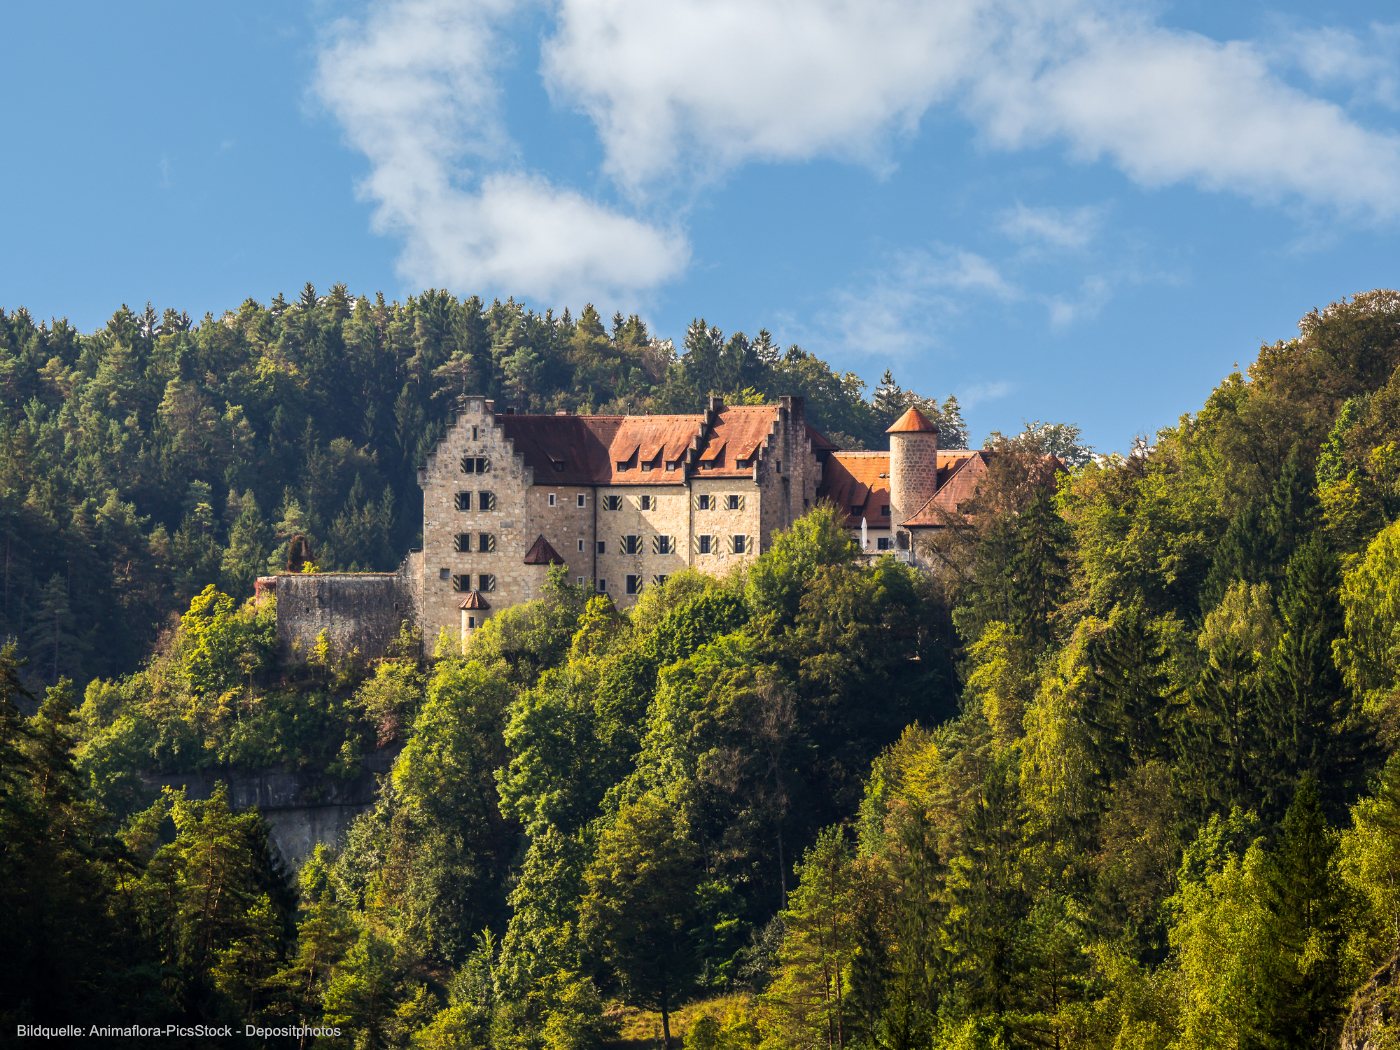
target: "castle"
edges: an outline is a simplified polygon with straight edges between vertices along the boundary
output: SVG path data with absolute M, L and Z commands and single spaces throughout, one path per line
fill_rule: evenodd
M 988 464 L 986 451 L 940 451 L 936 425 L 912 408 L 889 429 L 889 452 L 842 451 L 806 422 L 802 397 L 780 397 L 776 405 L 726 405 L 716 397 L 702 414 L 652 416 L 518 415 L 481 396 L 463 397 L 442 438 L 417 475 L 423 494 L 423 548 L 412 550 L 396 573 L 290 573 L 258 580 L 258 593 L 278 595 L 278 637 L 288 658 L 304 660 L 323 631 L 337 654 L 379 655 L 397 636 L 403 620 L 418 625 L 429 647 L 444 633 L 464 642 L 499 610 L 539 597 L 551 565 L 563 566 L 570 581 L 610 595 L 620 608 L 687 566 L 717 575 L 754 558 L 818 500 L 829 500 L 846 512 L 846 525 L 872 555 L 888 552 L 914 562 L 917 535 L 938 527 L 973 493 Z

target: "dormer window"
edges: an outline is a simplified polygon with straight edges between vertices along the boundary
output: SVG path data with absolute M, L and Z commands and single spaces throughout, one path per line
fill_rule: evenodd
M 678 465 L 678 461 L 667 461 L 664 468 L 668 471 L 674 471 Z
M 565 468 L 565 463 L 561 460 L 551 460 L 554 472 L 563 472 Z
M 859 516 L 862 514 L 863 506 L 861 505 L 851 505 L 851 516 Z
M 629 462 L 625 461 L 619 461 L 616 468 L 618 472 L 623 472 L 629 469 Z
M 890 505 L 881 505 L 881 516 L 888 517 L 890 514 Z

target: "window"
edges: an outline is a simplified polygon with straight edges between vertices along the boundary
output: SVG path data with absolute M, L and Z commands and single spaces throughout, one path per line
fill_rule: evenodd
M 470 590 L 470 575 L 453 575 L 451 578 L 453 592 L 465 592 Z
M 621 542 L 621 553 L 629 555 L 641 554 L 640 536 L 636 535 L 627 535 L 622 537 Z
M 851 505 L 850 512 L 851 516 L 860 516 L 864 505 Z
M 596 553 L 601 555 L 606 553 L 604 541 L 596 541 Z
M 782 463 L 781 459 L 775 459 L 775 473 L 781 474 L 782 470 Z
M 471 510 L 471 492 L 458 492 L 455 496 L 455 509 L 460 512 L 466 512 Z
M 577 548 L 580 553 L 584 551 L 584 539 L 578 539 L 577 544 Z
M 677 464 L 675 461 L 667 461 L 665 464 L 665 469 L 668 471 L 675 471 Z
M 655 497 L 648 495 L 642 495 L 640 498 L 640 509 L 646 511 L 655 509 Z
M 641 588 L 641 576 L 628 574 L 625 579 L 625 592 L 629 595 L 634 595 L 640 592 Z
M 641 463 L 641 469 L 644 471 L 651 471 L 654 467 L 654 461 L 646 461 Z
M 470 533 L 458 534 L 454 537 L 454 544 L 453 548 L 455 553 L 469 553 L 471 548 L 470 541 Z
M 743 509 L 743 499 L 741 495 L 731 494 L 726 497 L 727 503 L 726 510 L 735 511 Z
M 732 545 L 733 553 L 737 555 L 746 553 L 747 549 L 747 540 L 746 536 L 737 534 L 732 536 Z
M 890 505 L 881 505 L 880 512 L 881 516 L 888 517 L 890 514 Z
M 478 427 L 474 425 L 472 428 L 472 439 L 477 440 L 479 435 L 478 434 Z
M 597 582 L 597 589 L 599 593 L 607 593 L 607 580 L 604 578 L 599 578 Z
M 892 549 L 892 540 L 888 537 L 879 537 L 877 540 L 877 550 L 883 551 Z
M 581 587 L 584 585 L 585 578 L 582 576 L 578 576 L 576 579 L 576 584 Z
M 496 548 L 496 537 L 492 534 L 483 532 L 478 534 L 478 545 L 477 549 L 479 553 L 488 553 L 495 552 Z
M 548 496 L 548 507 L 556 507 L 556 494 L 551 492 Z
M 461 468 L 463 473 L 470 474 L 483 474 L 490 471 L 490 460 L 482 457 L 463 457 L 461 461 Z
M 603 497 L 603 505 L 605 510 L 612 511 L 616 511 L 620 509 L 622 504 L 622 499 L 620 495 L 607 495 Z
M 467 620 L 467 626 L 469 630 L 475 629 L 476 625 L 476 619 L 474 615 L 468 615 Z
M 709 535 L 702 535 L 698 537 L 698 553 L 703 554 L 708 554 L 712 553 L 712 537 Z
M 653 575 L 653 583 L 660 586 L 665 584 L 668 578 L 666 574 Z
M 653 549 L 655 554 L 662 555 L 668 555 L 673 553 L 674 545 L 672 539 L 669 535 L 658 535 L 653 537 Z
M 697 508 L 700 510 L 709 510 L 713 509 L 713 497 L 708 494 L 700 494 L 697 498 Z
M 494 493 L 487 491 L 480 491 L 478 494 L 478 509 L 481 511 L 492 511 L 496 510 L 497 504 L 496 497 Z
M 713 469 L 715 465 L 714 461 L 703 461 L 700 465 L 702 470 L 709 470 Z
M 494 591 L 496 586 L 496 577 L 492 574 L 480 574 L 478 577 L 478 590 L 484 593 Z
M 450 568 L 444 567 L 440 569 L 440 580 L 447 580 L 451 578 Z
M 582 493 L 576 494 L 576 506 L 583 509 L 586 505 L 586 495 Z
M 565 463 L 561 460 L 551 460 L 554 472 L 563 472 L 565 468 Z

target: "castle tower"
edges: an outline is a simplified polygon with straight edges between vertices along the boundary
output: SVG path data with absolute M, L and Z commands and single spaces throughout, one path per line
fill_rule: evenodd
M 899 524 L 917 513 L 936 492 L 938 464 L 938 427 L 915 408 L 911 408 L 887 430 L 890 441 L 889 479 L 891 504 L 890 509 L 891 524 L 902 548 L 906 545 L 898 533 Z

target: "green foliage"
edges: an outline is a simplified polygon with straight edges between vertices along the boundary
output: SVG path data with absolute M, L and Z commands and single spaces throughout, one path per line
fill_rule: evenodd
M 656 338 L 636 315 L 607 325 L 590 304 L 578 317 L 431 289 L 400 302 L 353 296 L 340 284 L 321 295 L 309 284 L 295 300 L 252 301 L 198 321 L 176 311 L 119 309 L 101 329 L 83 336 L 64 321 L 40 323 L 23 308 L 0 313 L 0 533 L 5 569 L 0 635 L 20 639 L 32 673 L 51 684 L 65 674 L 77 682 L 133 672 L 168 620 L 212 583 L 239 602 L 251 595 L 256 576 L 285 567 L 288 541 L 295 533 L 309 537 L 316 567 L 326 570 L 393 570 L 422 527 L 415 470 L 435 444 L 457 395 L 482 394 L 519 411 L 700 412 L 713 392 L 772 403 L 781 394 L 806 396 L 808 421 L 836 439 L 873 448 L 890 420 L 866 397 L 864 382 L 793 346 L 782 352 L 765 330 L 753 340 L 694 322 L 678 357 L 670 341 Z M 945 445 L 961 421 L 951 398 L 943 414 Z
M 921 543 L 935 573 L 857 553 L 834 507 L 818 507 L 727 579 L 682 571 L 622 612 L 553 571 L 541 599 L 498 612 L 463 651 L 448 637 L 425 664 L 415 637 L 371 669 L 337 665 L 327 651 L 309 679 L 270 666 L 271 606 L 236 601 L 296 533 L 313 536 L 320 565 L 377 564 L 406 541 L 400 471 L 430 446 L 445 397 L 480 389 L 518 407 L 689 410 L 717 389 L 743 400 L 803 392 L 816 425 L 869 437 L 911 405 L 958 433 L 957 404 L 934 405 L 885 379 L 872 397 L 807 354 L 693 323 L 679 357 L 634 318 L 551 317 L 431 292 L 400 308 L 307 289 L 295 305 L 279 300 L 204 326 L 132 315 L 99 340 L 56 325 L 17 349 L 14 316 L 0 324 L 0 352 L 55 360 L 0 438 L 0 491 L 32 493 L 0 506 L 31 665 L 0 652 L 1 1019 L 12 1024 L 93 1016 L 342 1024 L 359 1047 L 600 1048 L 617 1037 L 624 1004 L 660 1010 L 659 1028 L 700 1013 L 683 1036 L 688 1047 L 1084 1048 L 1175 1050 L 1332 1045 L 1354 996 L 1365 1006 L 1393 995 L 1385 967 L 1400 940 L 1400 776 L 1396 698 L 1396 495 L 1400 490 L 1400 296 L 1378 291 L 1307 316 L 1297 340 L 1263 348 L 1248 373 L 1229 376 L 1198 411 L 1122 456 L 1088 458 L 1072 427 L 1036 424 L 998 441 L 967 512 Z M 227 795 L 149 798 L 137 773 L 273 765 L 359 780 L 375 746 L 398 758 L 337 852 L 318 848 L 290 885 L 272 856 L 261 817 L 230 811 Z M 139 672 L 91 682 L 77 711 L 66 683 L 37 698 L 31 682 L 88 666 L 111 621 L 78 617 L 107 582 L 52 554 L 119 550 L 132 568 L 115 590 L 129 619 L 187 609 Z M 88 470 L 116 447 L 146 488 Z M 85 479 L 102 503 L 36 483 L 61 469 Z M 121 410 L 118 429 L 72 429 Z

